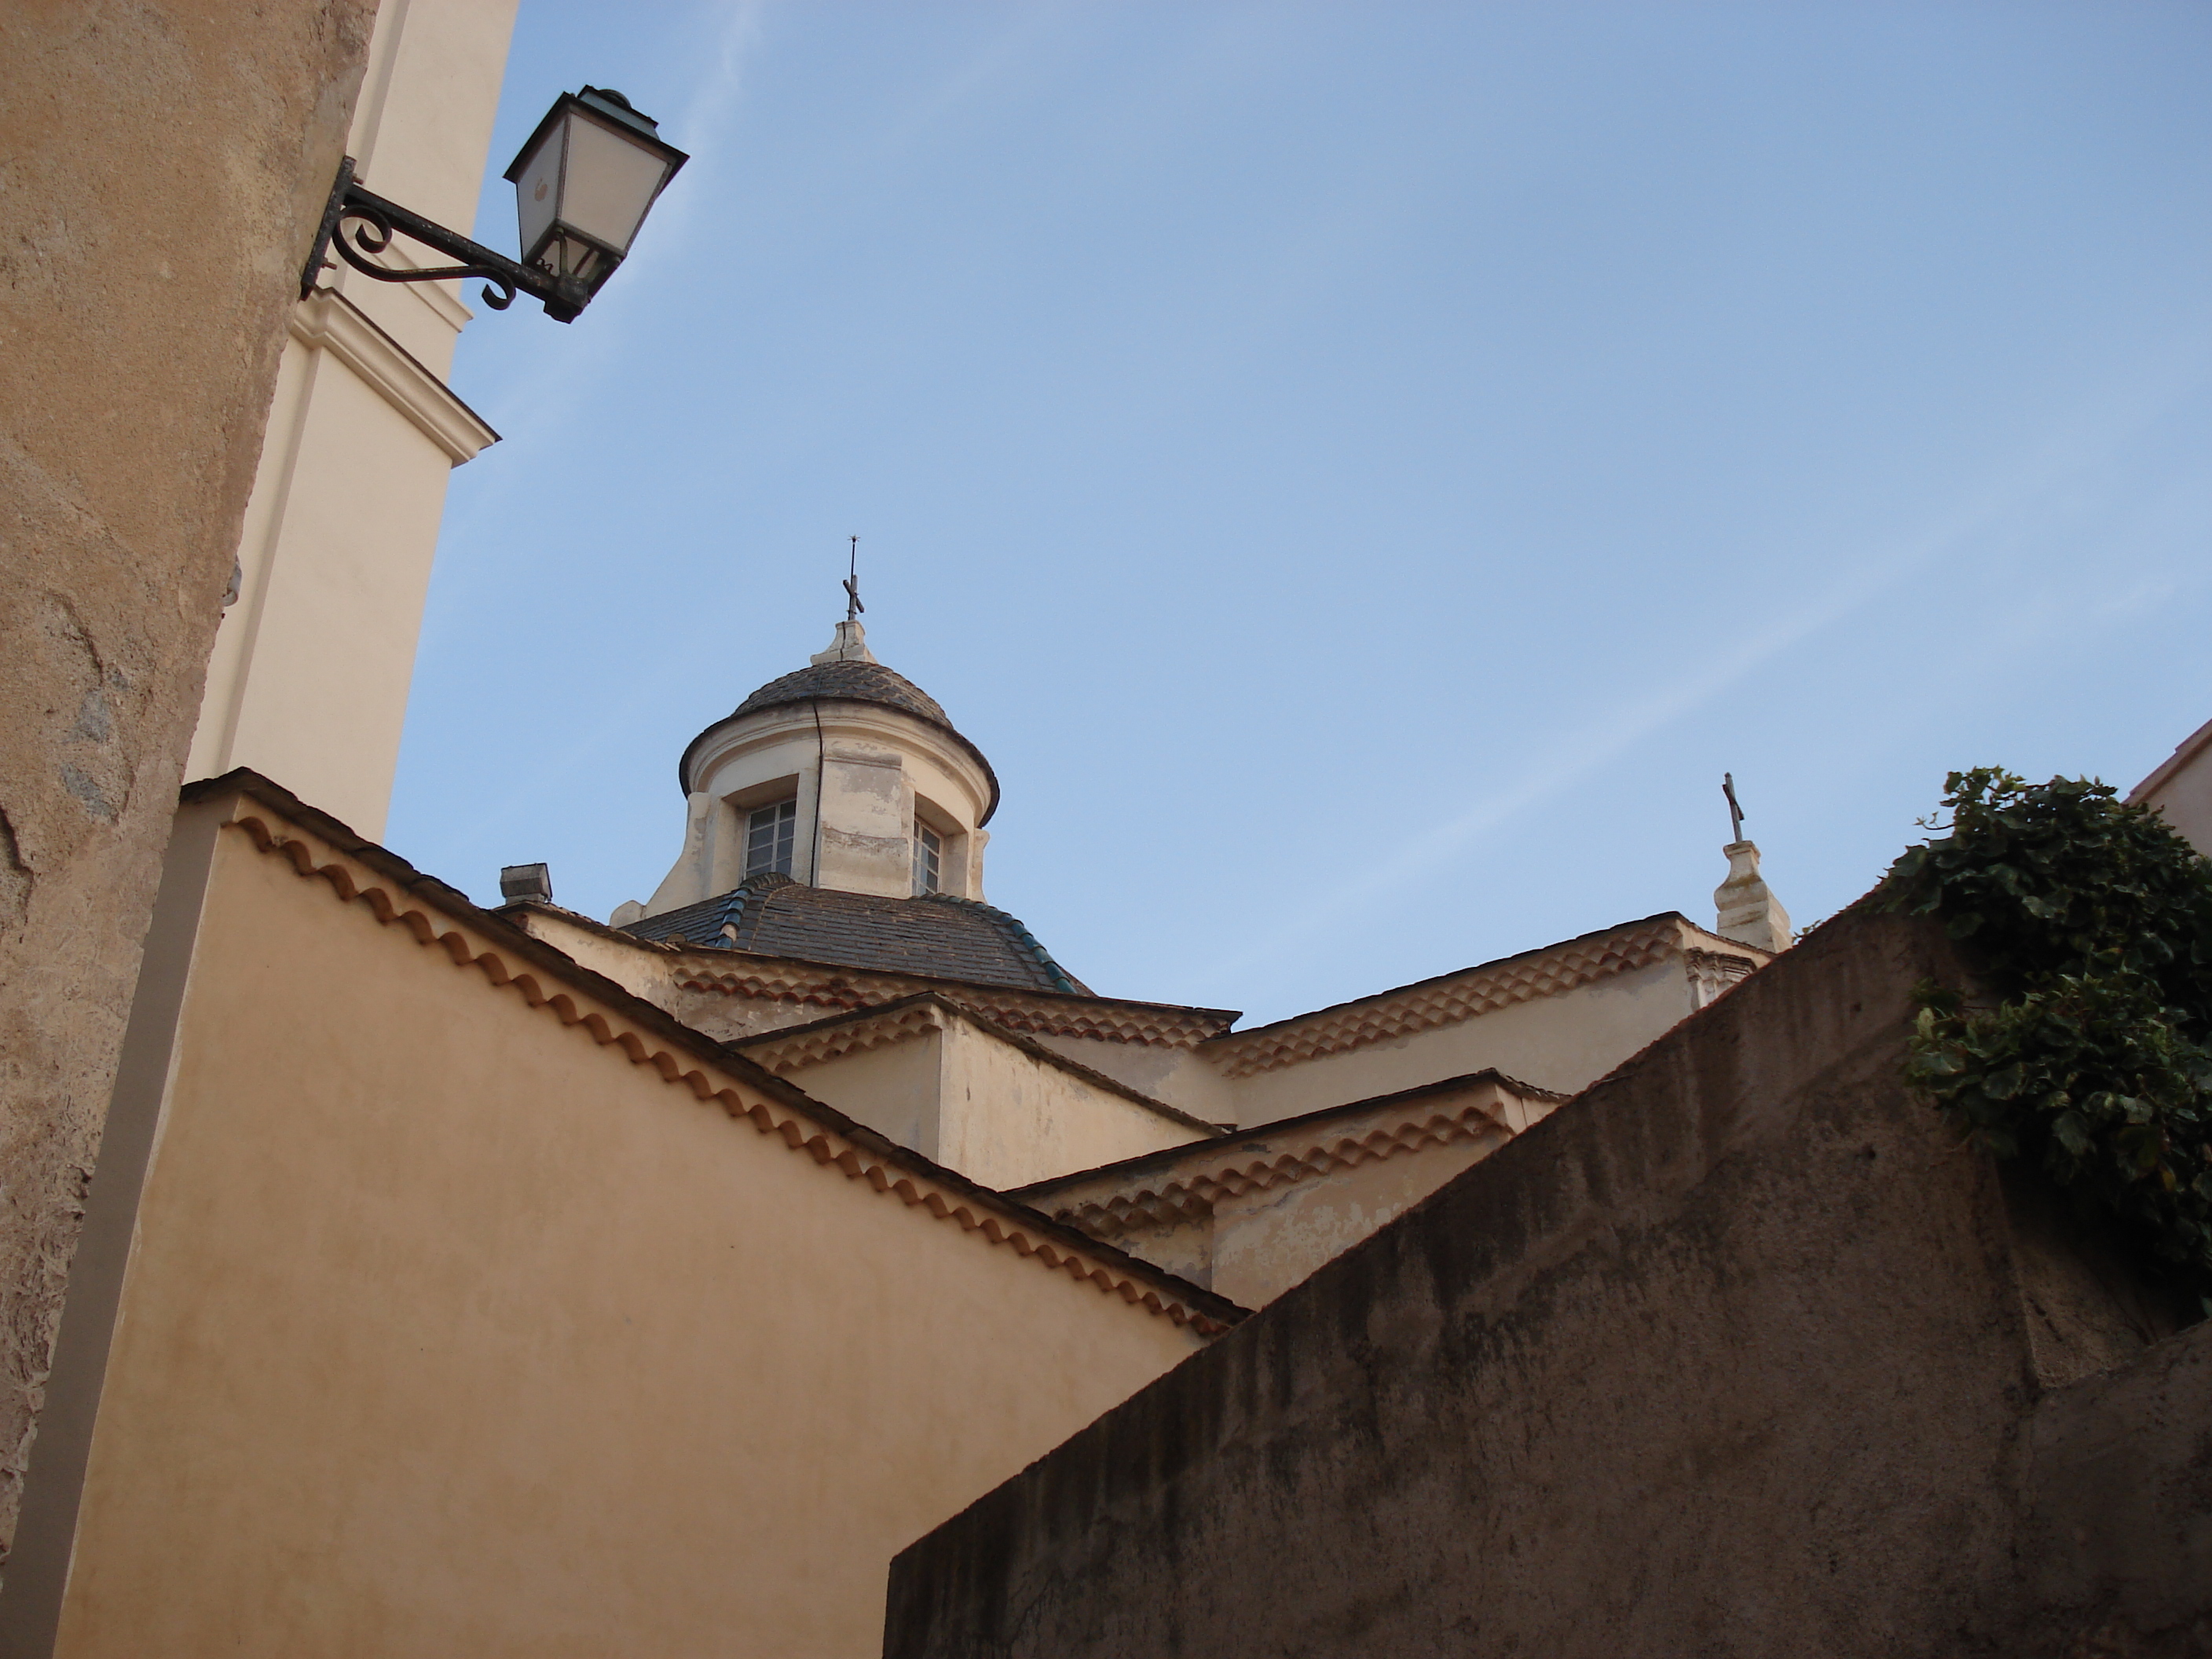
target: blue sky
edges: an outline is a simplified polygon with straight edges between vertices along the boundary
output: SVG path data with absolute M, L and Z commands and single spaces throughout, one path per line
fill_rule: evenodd
M 656 886 L 678 846 L 677 757 L 693 734 L 827 642 L 854 532 L 875 651 L 939 699 L 1002 777 L 988 891 L 1100 992 L 1284 1015 L 1671 908 L 1710 925 L 1732 770 L 1774 888 L 1802 925 L 1869 887 L 1959 766 L 2139 779 L 2212 713 L 2212 8 L 2197 4 L 1753 4 L 732 3 L 617 8 L 523 0 L 478 235 L 512 246 L 513 193 L 496 176 L 556 91 L 615 85 L 694 155 L 603 296 L 568 328 L 524 302 L 464 336 L 454 383 L 505 437 L 453 477 L 388 834 L 395 850 L 483 899 L 503 863 L 548 860 L 560 901 L 599 915 Z

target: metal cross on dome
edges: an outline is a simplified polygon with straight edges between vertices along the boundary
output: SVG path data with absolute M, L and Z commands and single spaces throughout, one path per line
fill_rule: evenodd
M 857 580 L 857 534 L 849 537 L 850 545 L 848 555 L 848 575 L 842 584 L 848 598 L 848 622 L 854 622 L 866 609 L 860 599 Z
M 1732 774 L 1723 772 L 1723 793 L 1728 803 L 1732 822 L 1732 842 L 1740 844 L 1743 839 L 1741 830 L 1743 817 L 1734 787 Z

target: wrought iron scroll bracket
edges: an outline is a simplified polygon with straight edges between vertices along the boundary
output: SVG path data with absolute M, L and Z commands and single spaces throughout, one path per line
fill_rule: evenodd
M 477 277 L 487 281 L 481 297 L 489 308 L 505 310 L 520 291 L 541 301 L 548 315 L 562 323 L 573 320 L 588 301 L 591 294 L 580 283 L 522 264 L 367 190 L 354 179 L 354 159 L 347 156 L 342 162 L 310 256 L 301 272 L 301 298 L 311 294 L 322 270 L 332 268 L 328 255 L 334 251 L 349 266 L 376 280 L 402 283 Z M 449 266 L 410 269 L 381 264 L 370 257 L 389 249 L 394 235 L 402 235 L 459 262 Z

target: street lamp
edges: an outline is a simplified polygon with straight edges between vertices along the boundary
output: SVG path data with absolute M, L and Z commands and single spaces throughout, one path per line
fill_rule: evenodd
M 688 156 L 659 139 L 655 122 L 635 111 L 620 92 L 588 87 L 558 98 L 503 176 L 516 185 L 523 260 L 520 264 L 367 190 L 353 179 L 353 158 L 343 161 L 301 280 L 301 298 L 307 297 L 333 250 L 349 264 L 379 281 L 406 283 L 480 276 L 490 283 L 481 296 L 490 308 L 504 310 L 520 291 L 540 299 L 548 315 L 563 323 L 574 319 L 623 259 L 652 204 Z M 386 251 L 395 234 L 403 234 L 462 263 L 432 270 L 385 266 L 366 257 Z

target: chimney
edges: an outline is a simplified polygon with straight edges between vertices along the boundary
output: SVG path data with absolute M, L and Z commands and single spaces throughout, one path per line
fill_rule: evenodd
M 500 877 L 500 888 L 504 901 L 508 903 L 530 902 L 551 904 L 552 897 L 549 866 L 544 862 L 502 867 Z

